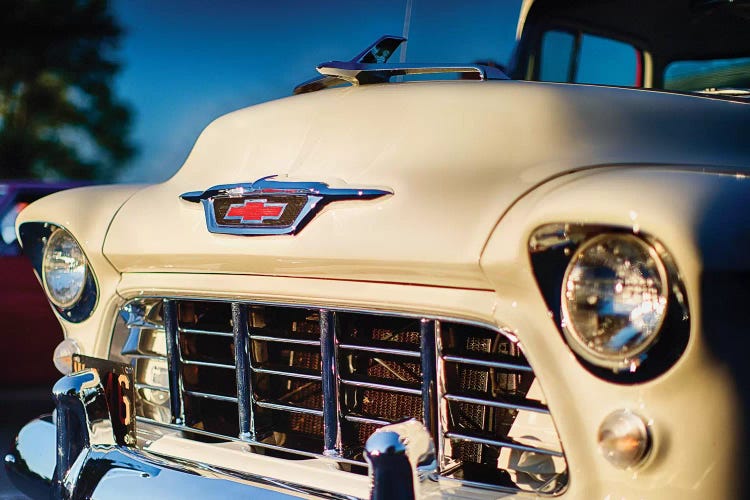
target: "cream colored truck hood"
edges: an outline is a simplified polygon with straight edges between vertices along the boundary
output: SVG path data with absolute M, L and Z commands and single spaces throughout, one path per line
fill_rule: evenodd
M 575 169 L 608 164 L 647 164 L 708 165 L 732 168 L 750 165 L 750 105 L 714 99 L 626 89 L 508 81 L 492 82 L 461 81 L 378 85 L 335 89 L 282 99 L 234 112 L 215 121 L 203 132 L 181 170 L 167 182 L 145 188 L 131 198 L 115 216 L 104 245 L 105 255 L 120 272 L 179 272 L 259 274 L 427 284 L 475 288 L 490 288 L 478 265 L 481 252 L 497 221 L 515 200 L 544 181 Z M 202 206 L 179 199 L 181 193 L 204 190 L 219 184 L 246 183 L 274 174 L 286 179 L 328 182 L 332 187 L 387 188 L 395 194 L 377 200 L 330 203 L 297 236 L 239 236 L 208 233 Z

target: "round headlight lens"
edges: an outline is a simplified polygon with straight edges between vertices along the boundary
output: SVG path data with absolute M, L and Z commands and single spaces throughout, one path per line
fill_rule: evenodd
M 79 300 L 83 292 L 86 280 L 87 266 L 83 251 L 73 237 L 66 231 L 62 229 L 57 229 L 49 237 L 43 254 L 42 271 L 42 279 L 49 298 L 53 304 L 64 309 L 70 308 Z
M 626 234 L 605 234 L 593 238 L 581 245 L 569 263 L 563 280 L 562 301 L 562 319 L 564 332 L 571 348 L 588 361 L 598 365 L 616 370 L 624 369 L 634 362 L 656 339 L 666 313 L 668 284 L 666 270 L 655 249 L 640 238 Z

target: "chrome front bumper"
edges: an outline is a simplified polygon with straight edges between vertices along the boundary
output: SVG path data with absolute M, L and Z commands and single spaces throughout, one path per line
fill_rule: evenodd
M 185 460 L 167 459 L 136 448 L 135 426 L 127 424 L 134 414 L 126 392 L 117 389 L 128 386 L 129 381 L 118 374 L 95 369 L 86 369 L 60 379 L 53 390 L 56 408 L 55 418 L 48 415 L 31 421 L 20 432 L 13 448 L 3 459 L 11 480 L 18 489 L 32 498 L 103 499 L 130 497 L 159 498 L 213 498 L 221 496 L 273 499 L 312 497 L 335 499 L 349 499 L 353 497 L 330 491 L 323 491 L 274 479 L 249 475 Z M 373 482 L 371 497 L 375 499 L 414 499 L 417 482 L 428 477 L 435 467 L 434 450 L 427 430 L 415 420 L 385 427 L 373 434 L 367 444 L 367 457 Z
M 98 447 L 85 450 L 80 459 L 75 462 L 79 465 L 73 476 L 69 475 L 60 485 L 55 483 L 56 427 L 49 415 L 30 422 L 19 432 L 15 447 L 5 456 L 5 464 L 12 482 L 22 492 L 32 498 L 82 498 L 111 499 L 127 497 L 132 498 L 217 498 L 221 495 L 275 500 L 299 497 L 299 493 L 318 496 L 337 497 L 323 492 L 303 491 L 284 493 L 284 489 L 292 486 L 270 481 L 266 484 L 234 476 L 228 471 L 204 468 L 197 464 L 171 462 L 130 448 L 116 446 L 107 448 Z

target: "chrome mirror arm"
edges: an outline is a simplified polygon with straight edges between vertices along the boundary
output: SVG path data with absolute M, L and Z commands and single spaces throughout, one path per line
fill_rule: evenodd
M 437 470 L 437 465 L 434 444 L 429 432 L 420 421 L 412 419 L 403 422 L 382 427 L 373 433 L 366 442 L 364 455 L 369 467 L 369 473 L 371 481 L 371 500 L 415 500 L 418 496 L 418 483 Z

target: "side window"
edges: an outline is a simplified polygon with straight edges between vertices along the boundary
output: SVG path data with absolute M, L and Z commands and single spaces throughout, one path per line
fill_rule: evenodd
M 565 31 L 553 30 L 545 32 L 542 39 L 538 78 L 542 81 L 628 86 L 640 86 L 642 78 L 641 55 L 637 49 L 627 43 L 583 33 L 576 33 Z
M 542 42 L 539 75 L 540 81 L 559 82 L 569 82 L 574 76 L 572 72 L 575 65 L 574 57 L 576 53 L 577 36 L 569 32 L 557 31 L 549 31 L 544 34 Z
M 577 75 L 575 81 L 579 83 L 586 83 L 625 86 L 636 86 L 640 84 L 640 56 L 638 51 L 631 45 L 615 40 L 584 34 L 582 38 L 580 49 Z

